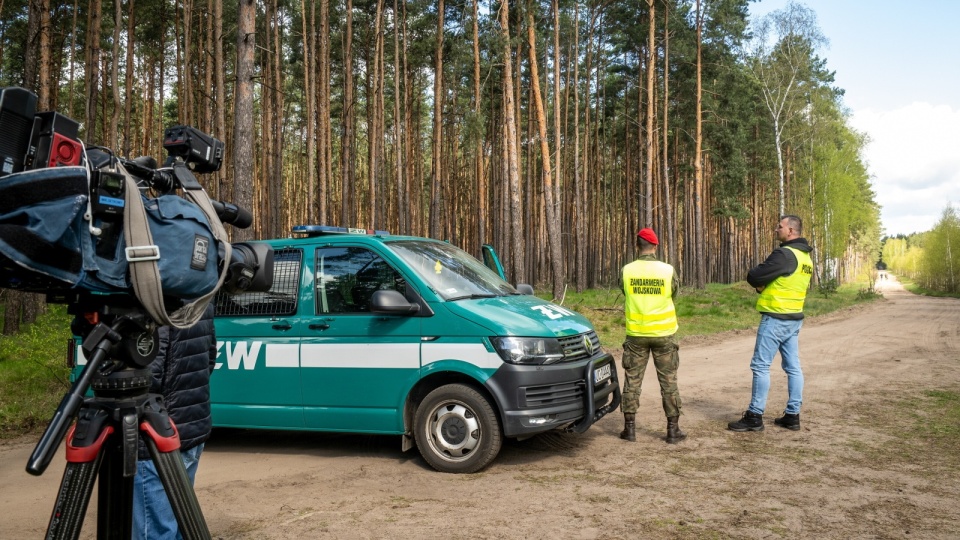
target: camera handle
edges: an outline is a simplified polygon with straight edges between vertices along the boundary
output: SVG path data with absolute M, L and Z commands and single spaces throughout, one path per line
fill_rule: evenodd
M 129 265 L 131 281 L 135 295 L 153 319 L 160 324 L 183 328 L 190 326 L 200 319 L 207 305 L 223 284 L 229 265 L 223 264 L 216 287 L 207 294 L 171 313 L 166 310 L 157 262 L 160 256 L 159 250 L 154 243 L 148 224 L 143 202 L 135 180 L 119 162 L 116 169 L 126 178 L 126 211 L 124 215 L 124 237 L 127 247 L 126 254 Z M 226 232 L 213 207 L 209 197 L 183 161 L 178 160 L 173 163 L 174 173 L 184 189 L 185 198 L 198 205 L 206 217 L 217 241 L 224 249 L 224 261 L 230 261 L 232 250 Z
M 28 473 L 37 476 L 43 474 L 60 444 L 63 440 L 68 428 L 84 401 L 84 394 L 89 387 L 102 362 L 113 345 L 123 339 L 118 330 L 126 321 L 117 319 L 112 328 L 100 322 L 92 329 L 85 339 L 90 341 L 93 354 L 89 356 L 88 363 L 62 400 L 28 461 L 26 469 Z

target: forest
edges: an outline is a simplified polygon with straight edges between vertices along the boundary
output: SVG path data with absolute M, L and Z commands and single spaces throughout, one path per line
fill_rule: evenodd
M 23 86 L 39 95 L 39 110 L 55 110 L 81 123 L 80 139 L 131 158 L 148 154 L 163 162 L 163 128 L 179 124 L 193 126 L 225 142 L 224 167 L 199 179 L 211 196 L 254 211 L 253 227 L 231 232 L 234 241 L 288 236 L 293 225 L 310 223 L 359 227 L 444 239 L 472 253 L 489 243 L 501 254 L 511 283 L 531 283 L 561 302 L 565 291 L 616 285 L 621 267 L 635 256 L 634 236 L 639 228 L 652 225 L 661 239 L 660 257 L 675 266 L 686 288 L 738 281 L 775 246 L 774 228 L 781 214 L 799 214 L 814 252 L 815 281 L 850 281 L 872 265 L 880 248 L 879 211 L 862 154 L 866 136 L 853 130 L 825 54 L 828 42 L 809 7 L 793 2 L 760 18 L 750 19 L 747 0 L 524 0 L 511 3 L 471 0 L 0 0 L 0 86 Z M 5 332 L 15 317 L 8 300 Z
M 939 219 L 930 231 L 884 238 L 882 252 L 882 260 L 887 267 L 899 276 L 904 276 L 929 292 L 954 296 L 960 295 L 960 217 L 956 208 L 949 204 L 944 209 Z

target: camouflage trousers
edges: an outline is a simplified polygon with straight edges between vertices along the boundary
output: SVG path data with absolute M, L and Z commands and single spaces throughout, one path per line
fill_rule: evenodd
M 624 414 L 637 413 L 642 383 L 649 357 L 652 354 L 661 392 L 663 410 L 668 418 L 681 415 L 681 402 L 677 381 L 677 373 L 679 365 L 679 345 L 674 335 L 662 337 L 641 337 L 627 336 L 624 345 L 622 364 L 626 376 L 622 396 L 621 409 Z

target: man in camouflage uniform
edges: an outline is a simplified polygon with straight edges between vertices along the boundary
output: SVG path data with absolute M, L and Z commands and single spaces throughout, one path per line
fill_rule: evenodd
M 667 418 L 667 443 L 676 444 L 687 436 L 677 425 L 681 411 L 681 402 L 677 382 L 677 372 L 679 364 L 678 343 L 675 337 L 678 326 L 673 300 L 679 288 L 679 282 L 673 267 L 656 259 L 655 254 L 659 241 L 652 228 L 644 228 L 637 233 L 637 244 L 641 254 L 637 260 L 625 266 L 622 271 L 622 282 L 625 298 L 626 337 L 622 361 L 623 368 L 626 375 L 622 397 L 621 408 L 624 414 L 624 429 L 620 434 L 621 438 L 632 442 L 636 440 L 635 421 L 643 377 L 649 357 L 652 353 L 661 391 L 663 409 Z

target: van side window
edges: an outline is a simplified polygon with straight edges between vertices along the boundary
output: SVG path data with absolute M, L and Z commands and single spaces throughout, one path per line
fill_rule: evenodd
M 273 284 L 268 292 L 247 292 L 234 295 L 230 295 L 221 290 L 215 296 L 215 316 L 287 316 L 295 314 L 297 310 L 303 253 L 301 249 L 276 249 L 274 253 L 274 267 Z
M 396 290 L 402 294 L 406 294 L 406 283 L 400 274 L 375 252 L 363 247 L 325 247 L 316 250 L 316 313 L 360 313 L 369 312 L 370 298 L 376 290 Z

